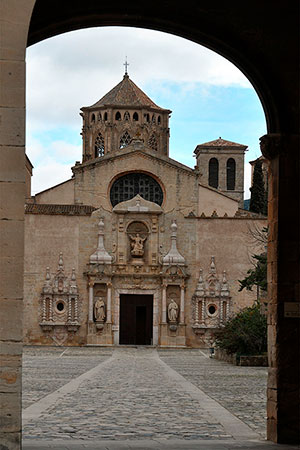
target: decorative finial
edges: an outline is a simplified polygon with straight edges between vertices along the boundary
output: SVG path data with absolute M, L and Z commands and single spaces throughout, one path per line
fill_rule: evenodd
M 127 61 L 127 57 L 126 55 L 125 63 L 123 64 L 125 67 L 125 76 L 129 75 L 128 74 L 128 71 L 127 71 L 129 64 Z

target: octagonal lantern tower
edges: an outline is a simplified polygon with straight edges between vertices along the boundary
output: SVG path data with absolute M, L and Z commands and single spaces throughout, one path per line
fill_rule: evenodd
M 133 139 L 137 139 L 141 140 L 149 151 L 157 152 L 157 154 L 169 156 L 169 116 L 171 111 L 158 106 L 131 80 L 126 72 L 122 81 L 92 106 L 81 108 L 83 120 L 82 137 L 83 135 L 83 162 L 101 157 L 110 153 L 123 151 L 129 145 Z

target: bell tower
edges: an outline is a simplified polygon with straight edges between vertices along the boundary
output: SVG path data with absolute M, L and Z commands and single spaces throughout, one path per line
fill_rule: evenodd
M 83 162 L 96 159 L 117 152 L 122 152 L 131 143 L 132 139 L 138 139 L 143 141 L 146 150 L 162 155 L 168 156 L 169 152 L 169 120 L 170 110 L 161 108 L 157 105 L 130 79 L 127 70 L 127 62 L 126 64 L 126 70 L 122 81 L 92 106 L 81 108 L 81 115 L 83 119 L 82 135 L 83 139 Z

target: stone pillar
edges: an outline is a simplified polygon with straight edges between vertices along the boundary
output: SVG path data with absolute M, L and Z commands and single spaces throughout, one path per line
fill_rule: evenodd
M 299 327 L 299 318 L 289 316 L 289 310 L 299 307 L 299 215 L 299 139 L 295 136 L 286 136 L 275 134 L 270 134 L 261 137 L 261 149 L 264 156 L 270 160 L 269 167 L 269 187 L 268 210 L 269 233 L 268 242 L 268 349 L 269 364 L 267 415 L 267 438 L 279 443 L 297 443 L 300 435 L 299 424 L 299 344 L 300 340 Z
M 90 281 L 89 284 L 89 315 L 88 319 L 90 323 L 93 322 L 93 304 L 94 300 L 93 291 L 93 282 Z
M 1 321 L 0 340 L 0 357 L 1 361 L 0 378 L 0 415 L 1 431 L 0 436 L 1 448 L 11 450 L 20 448 L 21 428 L 21 376 L 22 342 L 23 288 L 24 256 L 24 215 L 25 189 L 25 53 L 29 23 L 34 4 L 34 0 L 19 2 L 7 0 L 2 0 L 0 8 L 0 28 L 1 32 L 0 49 L 0 187 L 0 314 Z
M 163 284 L 162 289 L 162 323 L 165 324 L 167 323 L 167 318 L 166 313 L 167 309 L 166 300 L 166 291 L 167 287 L 166 284 Z
M 107 317 L 106 319 L 107 323 L 111 323 L 112 318 L 111 311 L 111 301 L 112 287 L 112 283 L 107 283 Z
M 185 318 L 185 286 L 183 283 L 181 286 L 180 303 L 180 324 L 184 324 Z

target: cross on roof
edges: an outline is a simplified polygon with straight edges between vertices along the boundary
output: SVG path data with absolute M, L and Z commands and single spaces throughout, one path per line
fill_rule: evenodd
M 128 73 L 127 69 L 129 65 L 129 63 L 127 61 L 127 57 L 126 55 L 126 59 L 124 64 L 123 64 L 125 67 L 125 75 L 128 75 Z

